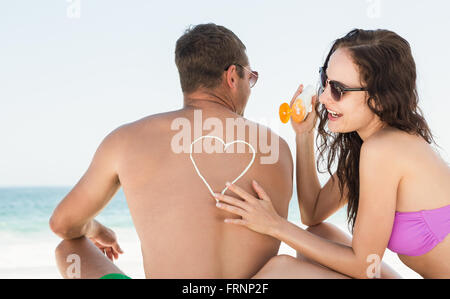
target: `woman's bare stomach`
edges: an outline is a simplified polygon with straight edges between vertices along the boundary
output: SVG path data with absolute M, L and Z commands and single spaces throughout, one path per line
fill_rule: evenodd
M 420 256 L 414 256 L 398 255 L 400 260 L 407 266 L 420 275 L 425 278 L 450 278 L 450 234 L 445 239 L 433 248 L 432 250 L 425 254 Z

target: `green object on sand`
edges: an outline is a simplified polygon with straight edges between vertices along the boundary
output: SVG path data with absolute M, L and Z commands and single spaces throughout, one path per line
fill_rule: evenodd
M 115 273 L 112 273 L 108 274 L 100 278 L 101 279 L 131 279 L 131 278 L 123 274 Z

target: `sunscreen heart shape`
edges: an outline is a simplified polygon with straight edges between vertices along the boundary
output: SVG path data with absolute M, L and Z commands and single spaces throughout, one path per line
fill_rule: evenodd
M 196 139 L 191 143 L 190 150 L 190 158 L 197 173 L 207 187 L 209 191 L 212 195 L 214 198 L 214 193 L 212 189 L 209 184 L 199 170 L 197 165 L 192 155 L 194 143 L 195 145 L 197 142 L 206 138 L 209 138 L 217 140 L 223 144 L 225 150 L 231 145 L 238 143 L 242 143 L 247 145 L 251 150 L 253 155 L 251 160 L 247 167 L 230 183 L 233 184 L 239 180 L 248 170 L 252 165 L 255 159 L 256 153 L 256 152 L 253 146 L 247 142 L 242 140 L 237 140 L 227 143 L 226 143 L 220 138 L 215 136 L 211 136 L 207 135 L 208 136 L 202 136 Z M 221 194 L 223 195 L 229 187 L 225 187 L 222 191 Z M 217 198 L 215 202 L 218 202 Z

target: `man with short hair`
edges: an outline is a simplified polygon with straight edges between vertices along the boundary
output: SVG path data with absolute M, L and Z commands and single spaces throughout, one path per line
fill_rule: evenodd
M 189 29 L 177 41 L 175 55 L 184 97 L 184 107 L 179 110 L 150 116 L 122 126 L 110 133 L 100 144 L 86 173 L 56 208 L 50 220 L 51 230 L 64 239 L 56 250 L 56 258 L 61 274 L 66 277 L 67 256 L 74 253 L 79 256 L 82 264 L 81 278 L 99 278 L 109 274 L 124 274 L 102 252 L 112 259 L 122 253 L 114 233 L 94 219 L 122 185 L 141 245 L 146 278 L 250 278 L 272 257 L 278 253 L 280 241 L 239 226 L 227 225 L 223 219 L 236 217 L 218 209 L 211 191 L 218 193 L 225 188 L 225 183 L 241 176 L 235 185 L 255 195 L 250 183 L 255 180 L 264 186 L 278 213 L 286 218 L 292 191 L 293 163 L 289 148 L 285 141 L 266 128 L 243 118 L 244 110 L 252 88 L 259 75 L 250 68 L 245 46 L 234 33 L 224 27 L 213 24 L 202 24 Z M 240 144 L 224 144 L 240 139 Z M 269 144 L 271 152 L 264 151 Z M 243 170 L 249 165 L 248 171 L 243 174 Z M 208 135 L 210 140 L 200 138 Z M 250 146 L 256 151 L 254 156 Z

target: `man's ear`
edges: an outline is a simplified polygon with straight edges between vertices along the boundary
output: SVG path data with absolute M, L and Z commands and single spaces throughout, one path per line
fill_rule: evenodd
M 237 70 L 235 65 L 231 65 L 228 69 L 225 74 L 225 78 L 227 85 L 229 88 L 234 89 L 237 87 Z

